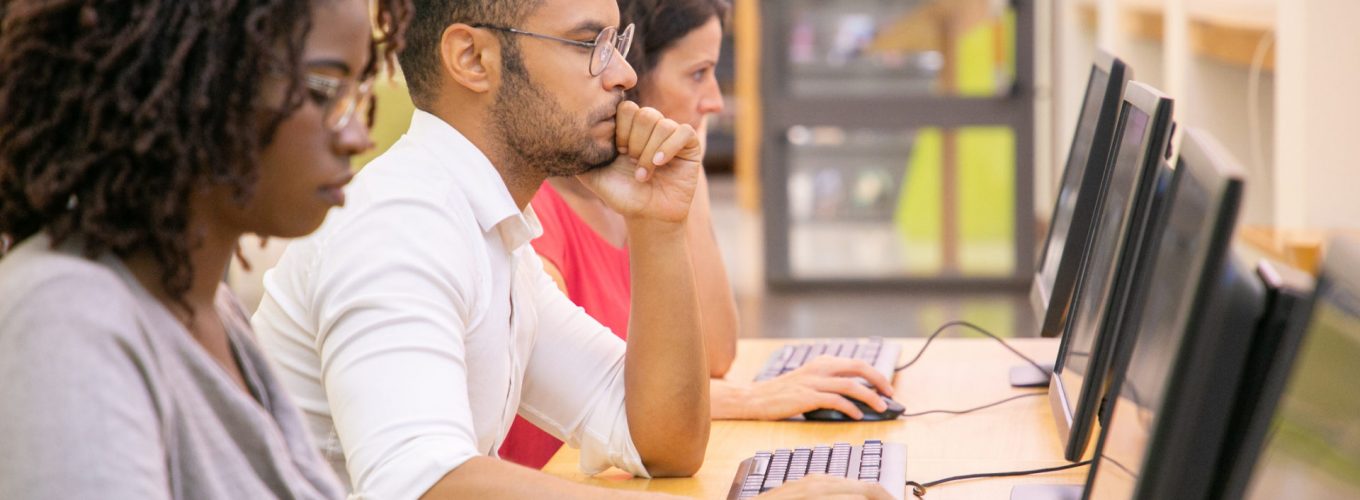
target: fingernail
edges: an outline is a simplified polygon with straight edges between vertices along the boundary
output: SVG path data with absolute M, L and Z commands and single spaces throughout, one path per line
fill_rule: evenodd
M 653 160 L 653 164 L 657 165 L 661 165 L 665 158 L 665 154 L 659 152 L 654 155 Z
M 628 148 L 626 147 L 621 146 L 618 148 L 619 154 L 624 155 L 628 154 Z
M 639 181 L 644 181 L 646 177 L 646 168 L 638 167 L 635 172 L 635 179 Z

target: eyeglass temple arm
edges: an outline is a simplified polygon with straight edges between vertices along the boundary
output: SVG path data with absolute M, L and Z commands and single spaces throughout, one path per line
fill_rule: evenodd
M 488 24 L 478 23 L 478 24 L 469 25 L 474 28 L 483 28 L 509 32 L 511 33 L 544 39 L 556 41 L 564 43 L 593 49 L 596 45 L 595 41 L 589 42 L 585 42 L 548 35 L 525 31 L 514 28 Z

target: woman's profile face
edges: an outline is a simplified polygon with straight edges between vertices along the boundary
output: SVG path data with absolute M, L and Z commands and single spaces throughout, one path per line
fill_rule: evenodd
M 721 112 L 724 106 L 720 89 L 714 74 L 714 69 L 718 61 L 722 42 L 722 27 L 716 15 L 704 24 L 678 39 L 667 49 L 661 53 L 655 65 L 638 83 L 640 104 L 656 108 L 669 118 L 681 123 L 688 123 L 697 129 L 701 126 L 706 115 Z
M 331 99 L 313 83 L 302 88 L 302 104 L 281 122 L 258 158 L 259 177 L 254 194 L 245 207 L 237 206 L 226 193 L 217 194 L 217 212 L 228 214 L 242 230 L 266 236 L 297 237 L 306 235 L 320 226 L 330 208 L 343 205 L 343 188 L 351 178 L 350 157 L 371 148 L 367 116 L 362 106 L 343 127 L 335 128 L 327 123 L 346 90 L 359 86 L 362 72 L 369 62 L 372 34 L 367 2 L 363 0 L 318 1 L 312 12 L 312 27 L 307 37 L 302 58 L 305 72 L 311 82 L 339 83 L 341 91 Z M 280 77 L 274 77 L 275 81 L 265 82 L 262 95 L 281 99 L 282 90 L 288 83 Z

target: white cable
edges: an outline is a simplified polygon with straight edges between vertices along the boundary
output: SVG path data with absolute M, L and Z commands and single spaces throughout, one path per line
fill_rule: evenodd
M 1274 31 L 1267 31 L 1259 40 L 1252 57 L 1249 73 L 1247 97 L 1248 130 L 1251 143 L 1250 149 L 1252 165 L 1258 173 L 1264 173 L 1267 167 L 1263 145 L 1259 100 L 1259 90 L 1261 74 L 1266 56 L 1274 41 Z

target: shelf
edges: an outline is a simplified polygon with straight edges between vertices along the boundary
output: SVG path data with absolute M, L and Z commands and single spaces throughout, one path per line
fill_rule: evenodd
M 1338 236 L 1360 237 L 1360 230 L 1343 228 L 1283 228 L 1274 226 L 1252 225 L 1244 225 L 1238 228 L 1236 239 L 1248 248 L 1263 257 L 1267 257 L 1284 263 L 1314 275 L 1318 272 L 1329 240 Z
M 1207 2 L 1201 1 L 1190 4 L 1187 9 L 1189 41 L 1193 53 L 1223 63 L 1250 68 L 1260 41 L 1274 31 L 1275 14 L 1272 8 L 1246 3 L 1217 1 Z M 1127 0 L 1120 3 L 1121 32 L 1135 39 L 1159 43 L 1163 41 L 1164 13 L 1162 3 L 1145 0 Z M 1092 32 L 1096 29 L 1097 8 L 1095 4 L 1082 2 L 1077 7 L 1082 25 Z M 1273 45 L 1265 54 L 1262 70 L 1273 71 L 1275 62 Z

